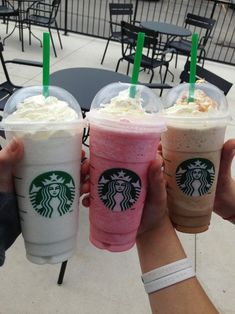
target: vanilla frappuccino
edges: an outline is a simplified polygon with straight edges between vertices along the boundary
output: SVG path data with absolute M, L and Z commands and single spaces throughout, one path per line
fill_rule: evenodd
M 171 90 L 165 100 L 165 106 L 169 106 L 165 110 L 164 115 L 166 119 L 167 127 L 167 131 L 163 133 L 161 138 L 164 163 L 164 172 L 167 183 L 167 193 L 169 214 L 171 219 L 177 230 L 188 233 L 196 233 L 206 231 L 209 225 L 214 201 L 221 154 L 228 116 L 227 102 L 222 92 L 208 83 L 195 84 L 194 101 L 188 101 L 188 94 L 189 84 L 183 84 Z
M 27 258 L 31 261 L 39 264 L 63 262 L 71 256 L 75 249 L 78 226 L 78 210 L 79 198 L 81 146 L 83 130 L 83 122 L 80 108 L 75 99 L 65 90 L 55 87 L 49 87 L 49 97 L 45 98 L 42 94 L 42 87 L 28 87 L 20 90 L 12 96 L 6 105 L 3 120 L 3 124 L 7 140 L 15 136 L 20 138 L 24 147 L 24 156 L 17 166 L 15 174 L 15 185 L 19 208 L 22 231 L 25 243 Z

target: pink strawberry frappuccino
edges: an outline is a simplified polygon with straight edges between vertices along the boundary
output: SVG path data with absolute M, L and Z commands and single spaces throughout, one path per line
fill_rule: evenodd
M 136 86 L 136 93 L 134 99 L 129 96 L 130 84 L 115 83 L 107 86 L 99 92 L 92 103 L 91 110 L 87 115 L 90 125 L 90 154 L 91 166 L 90 175 L 91 185 L 90 224 L 90 240 L 96 247 L 118 252 L 128 250 L 134 245 L 138 227 L 140 223 L 146 193 L 147 177 L 147 170 L 151 161 L 155 159 L 161 132 L 165 130 L 165 126 L 161 117 L 159 117 L 159 112 L 162 108 L 161 102 L 153 92 L 144 86 Z

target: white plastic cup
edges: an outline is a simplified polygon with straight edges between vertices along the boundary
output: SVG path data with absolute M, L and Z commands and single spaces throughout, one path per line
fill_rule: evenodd
M 222 148 L 223 146 L 226 127 L 230 119 L 227 101 L 222 91 L 213 85 L 206 83 L 201 83 L 195 84 L 195 89 L 194 98 L 197 99 L 196 90 L 201 90 L 218 105 L 218 110 L 203 112 L 203 102 L 202 104 L 201 113 L 187 111 L 187 102 L 188 96 L 185 97 L 186 103 L 186 107 L 178 105 L 178 112 L 172 111 L 169 114 L 168 108 L 172 108 L 176 102 L 183 94 L 188 95 L 189 88 L 189 84 L 185 83 L 171 89 L 165 97 L 163 101 L 165 109 L 164 117 L 166 121 L 167 131 L 162 134 L 161 139 L 165 178 L 167 182 L 167 195 L 169 214 L 175 228 L 179 231 L 187 233 L 198 233 L 206 231 L 209 227 L 214 201 Z
M 87 115 L 90 126 L 90 164 L 91 198 L 89 215 L 90 221 L 90 240 L 96 247 L 114 252 L 118 252 L 125 251 L 131 248 L 135 243 L 136 236 L 141 219 L 144 202 L 147 190 L 147 173 L 150 162 L 156 158 L 156 155 L 161 133 L 165 130 L 165 124 L 163 118 L 158 114 L 162 109 L 162 105 L 161 101 L 151 90 L 144 86 L 139 85 L 135 86 L 136 98 L 138 98 L 143 112 L 139 114 L 134 110 L 130 112 L 126 112 L 129 108 L 134 109 L 135 103 L 133 105 L 131 97 L 128 97 L 130 88 L 134 88 L 130 84 L 118 83 L 113 83 L 103 88 L 95 97 L 92 103 L 90 111 Z M 121 101 L 120 108 L 117 104 L 117 111 L 109 112 L 102 111 L 113 98 L 118 97 L 120 92 L 125 92 L 126 96 Z
M 53 96 L 68 103 L 77 113 L 78 119 L 72 122 L 67 122 L 61 121 L 53 123 L 30 121 L 27 123 L 18 122 L 8 123 L 5 119 L 15 111 L 17 104 L 29 97 L 37 95 L 42 95 L 43 90 L 41 86 L 33 86 L 20 89 L 9 99 L 4 109 L 2 125 L 4 129 L 7 143 L 13 137 L 19 137 L 23 143 L 24 149 L 24 154 L 22 159 L 17 165 L 14 180 L 19 208 L 19 212 L 23 237 L 25 242 L 26 253 L 27 257 L 31 262 L 39 264 L 49 263 L 51 264 L 60 263 L 68 259 L 73 253 L 76 247 L 76 242 L 78 227 L 78 212 L 80 181 L 80 166 L 82 138 L 84 124 L 80 107 L 74 97 L 64 89 L 52 86 L 49 87 L 49 96 Z

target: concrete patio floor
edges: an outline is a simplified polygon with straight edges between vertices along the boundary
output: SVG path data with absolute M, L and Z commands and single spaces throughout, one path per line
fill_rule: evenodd
M 59 287 L 56 283 L 59 271 L 61 265 L 49 265 L 39 266 L 31 263 L 26 259 L 23 241 L 21 235 L 12 247 L 8 250 L 4 267 L 0 269 L 0 314 L 97 314 L 147 314 L 151 312 L 148 301 L 140 278 L 141 274 L 135 247 L 126 253 L 110 253 L 97 249 L 89 243 L 88 236 L 89 229 L 88 218 L 88 210 L 81 206 L 80 210 L 79 229 L 77 250 L 75 254 L 69 261 L 63 285 Z M 188 255 L 196 264 L 198 278 L 220 313 L 235 314 L 235 274 L 234 270 L 235 260 L 235 226 L 213 214 L 210 230 L 197 236 L 192 235 L 178 234 Z M 51 72 L 70 67 L 88 67 L 103 68 L 114 70 L 122 49 L 118 43 L 110 43 L 103 66 L 99 65 L 106 42 L 100 39 L 71 34 L 62 37 L 64 49 L 60 50 L 55 33 L 55 40 L 58 57 L 56 59 L 51 51 Z M 16 31 L 6 42 L 4 54 L 5 59 L 19 58 L 42 61 L 42 50 L 37 41 L 33 39 L 32 45 L 28 46 L 28 40 L 25 33 L 25 52 L 21 52 L 21 46 Z M 26 86 L 30 85 L 41 84 L 41 69 L 11 65 L 9 67 L 11 76 L 14 83 Z M 235 116 L 235 81 L 234 68 L 227 65 L 214 63 L 207 61 L 205 67 L 230 81 L 234 84 L 227 97 L 231 111 Z M 178 69 L 174 69 L 174 60 L 170 66 L 175 75 L 175 83 L 177 85 L 179 74 L 182 70 L 185 60 L 184 56 L 179 60 Z M 235 137 L 235 126 L 228 126 L 225 139 Z M 140 81 L 148 81 L 148 74 L 141 72 Z M 0 23 L 0 33 L 4 38 L 5 32 L 5 26 Z M 38 36 L 42 37 L 42 29 L 36 27 L 35 32 Z M 126 65 L 122 64 L 119 69 L 125 73 Z M 154 81 L 159 82 L 158 72 L 156 71 Z M 235 178 L 235 163 L 232 171 Z

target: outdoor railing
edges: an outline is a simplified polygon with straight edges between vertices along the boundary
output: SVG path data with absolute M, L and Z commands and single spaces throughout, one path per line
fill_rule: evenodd
M 134 9 L 134 19 L 140 21 L 157 21 L 170 23 L 182 26 L 187 13 L 191 13 L 215 19 L 216 23 L 211 36 L 206 46 L 206 59 L 228 64 L 235 65 L 235 0 L 220 1 L 212 0 L 123 0 L 62 0 L 59 13 L 57 17 L 57 21 L 61 30 L 66 34 L 70 32 L 82 34 L 102 38 L 108 38 L 110 30 L 109 19 L 109 3 L 133 3 Z M 15 0 L 11 0 L 15 3 L 19 3 Z M 51 2 L 54 0 L 45 0 Z
M 183 25 L 184 19 L 188 12 L 208 17 L 212 17 L 217 21 L 212 34 L 212 38 L 208 42 L 206 48 L 207 54 L 206 58 L 215 61 L 235 65 L 235 10 L 234 5 L 227 1 L 205 0 L 157 0 L 153 1 L 135 0 L 118 0 L 114 1 L 102 0 L 62 0 L 58 21 L 61 28 L 66 34 L 71 32 L 98 37 L 106 39 L 109 35 L 109 3 L 114 2 L 118 3 L 120 2 L 133 3 L 135 10 L 135 14 L 136 20 L 143 21 L 158 21 L 172 23 L 178 25 Z

